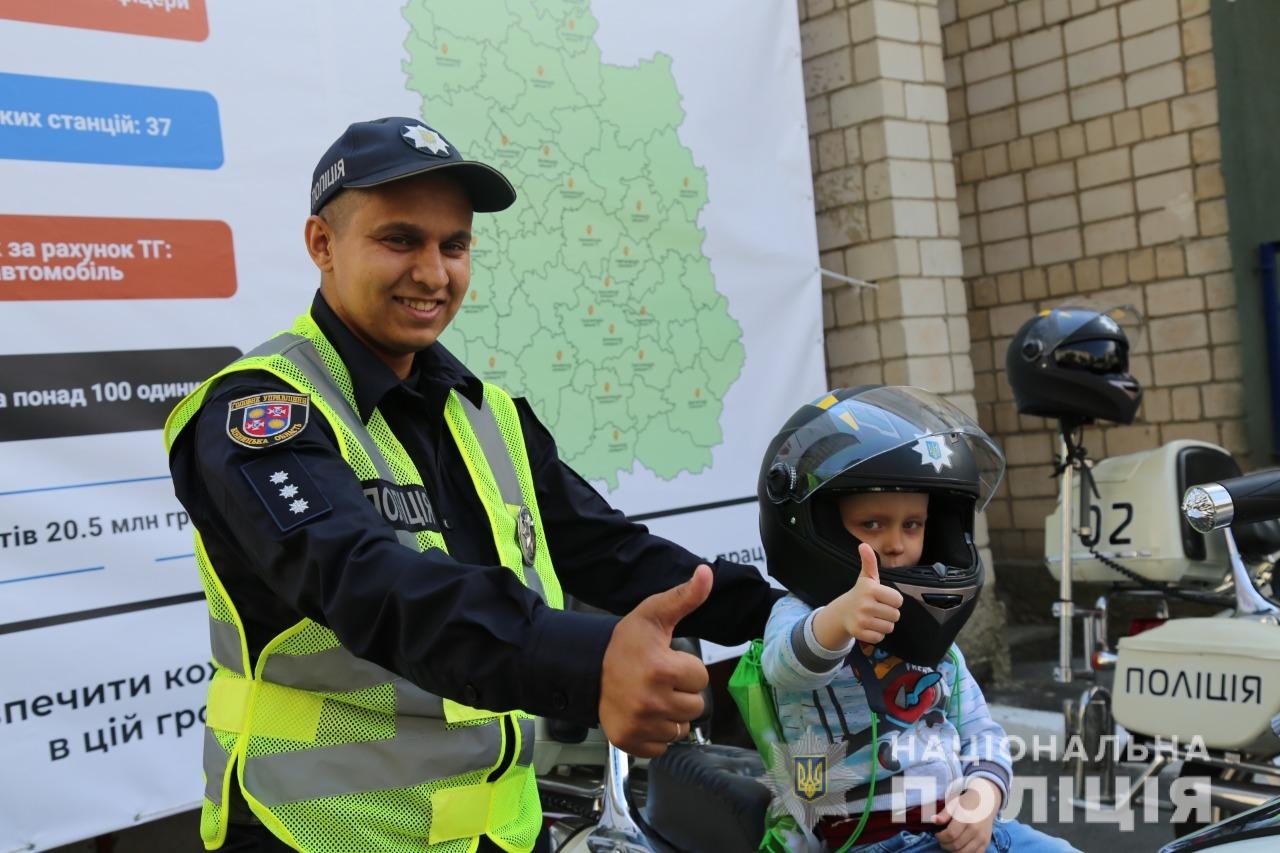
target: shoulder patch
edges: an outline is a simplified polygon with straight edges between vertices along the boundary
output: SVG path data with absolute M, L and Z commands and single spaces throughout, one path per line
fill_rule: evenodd
M 265 508 L 283 532 L 325 515 L 333 508 L 314 481 L 297 455 L 290 450 L 266 455 L 242 466 L 241 470 Z
M 228 405 L 227 434 L 237 444 L 254 449 L 262 449 L 287 442 L 301 433 L 308 423 L 310 406 L 308 395 L 275 392 L 255 395 L 232 400 Z

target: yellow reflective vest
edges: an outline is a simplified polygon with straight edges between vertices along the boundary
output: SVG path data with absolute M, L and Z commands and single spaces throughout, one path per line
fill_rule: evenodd
M 214 676 L 208 692 L 201 833 L 207 850 L 222 847 L 228 829 L 228 799 L 233 776 L 251 810 L 278 838 L 305 853 L 384 851 L 399 853 L 470 853 L 484 834 L 511 853 L 531 850 L 542 823 L 533 767 L 533 719 L 520 711 L 499 713 L 469 707 L 432 694 L 385 669 L 349 653 L 331 630 L 306 618 L 271 639 L 251 667 L 243 623 L 196 531 L 195 554 L 209 609 Z M 562 594 L 549 557 L 517 411 L 506 392 L 485 383 L 481 408 L 451 391 L 443 416 L 484 505 L 501 562 L 554 608 L 562 608 Z M 167 449 L 196 415 L 216 380 L 235 371 L 267 371 L 309 397 L 311 406 L 328 420 L 343 457 L 361 481 L 376 479 L 422 487 L 422 477 L 378 410 L 365 423 L 360 419 L 347 369 L 309 315 L 300 316 L 290 332 L 280 334 L 211 378 L 178 404 L 164 427 Z M 447 549 L 435 531 L 398 532 L 400 543 L 414 550 Z

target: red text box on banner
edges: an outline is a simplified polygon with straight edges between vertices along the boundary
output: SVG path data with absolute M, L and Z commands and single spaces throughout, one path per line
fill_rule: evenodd
M 232 233 L 226 222 L 211 220 L 189 220 L 0 215 L 0 301 L 131 299 L 220 298 L 232 296 L 237 288 Z
M 203 41 L 208 37 L 209 29 L 205 0 L 93 0 L 0 0 L 0 18 L 71 27 L 192 41 Z

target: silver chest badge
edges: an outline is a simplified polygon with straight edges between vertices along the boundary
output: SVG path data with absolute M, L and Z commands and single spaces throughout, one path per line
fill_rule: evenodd
M 536 540 L 532 513 L 527 506 L 521 506 L 517 516 L 517 541 L 521 552 L 524 567 L 528 568 L 533 566 L 536 552 Z

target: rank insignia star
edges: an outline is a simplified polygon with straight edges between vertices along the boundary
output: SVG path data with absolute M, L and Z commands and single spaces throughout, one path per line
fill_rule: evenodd
M 266 512 L 283 533 L 325 516 L 333 509 L 324 493 L 312 477 L 302 459 L 294 453 L 286 449 L 252 461 L 241 466 L 241 471 Z

